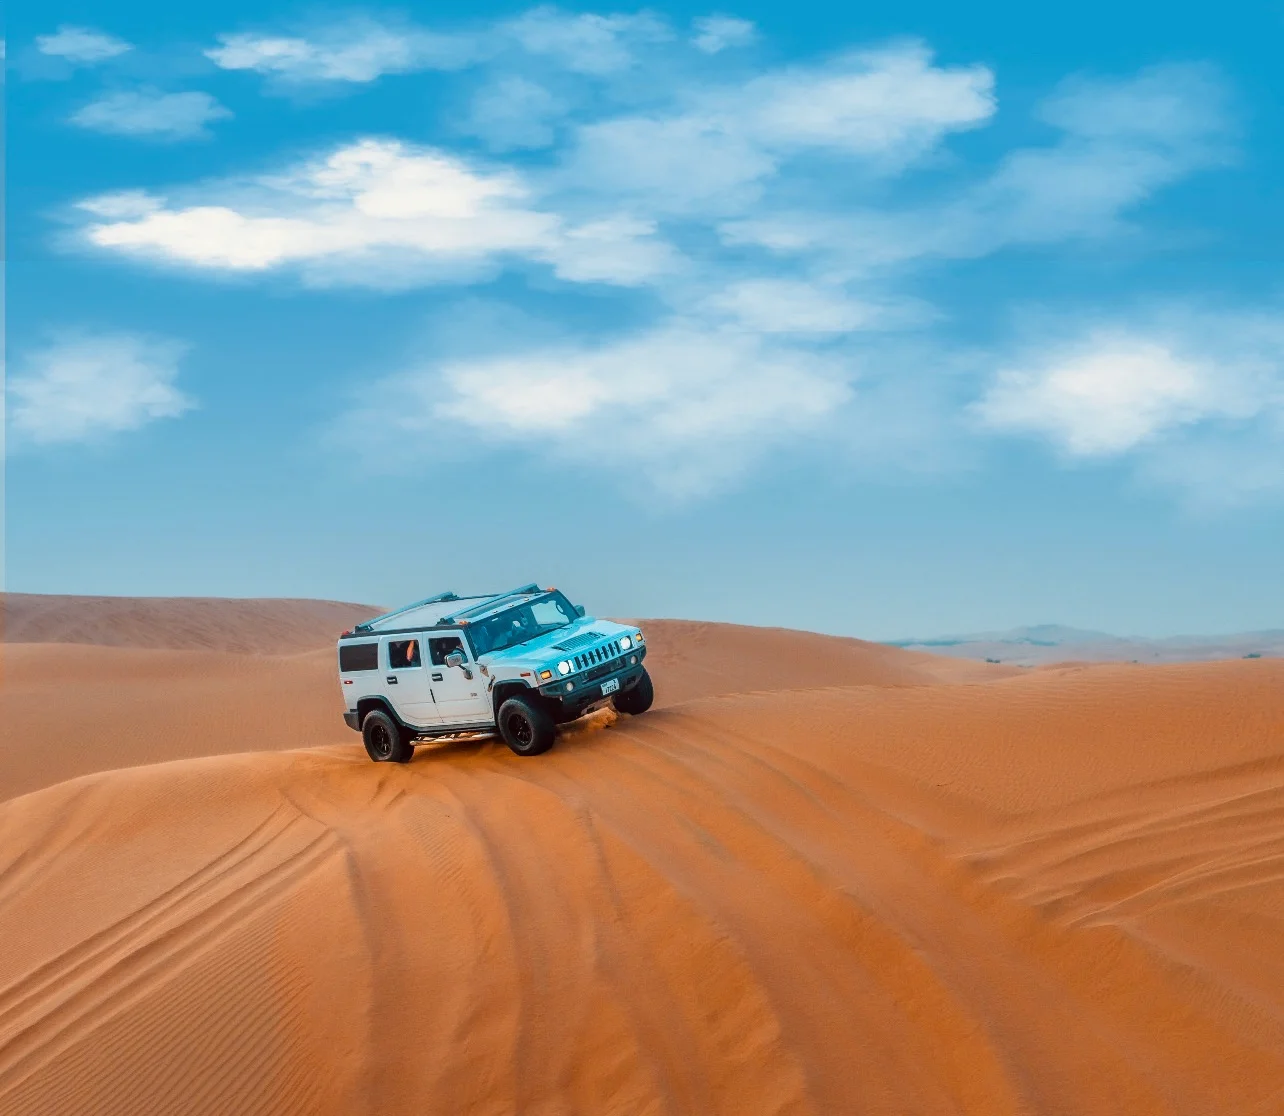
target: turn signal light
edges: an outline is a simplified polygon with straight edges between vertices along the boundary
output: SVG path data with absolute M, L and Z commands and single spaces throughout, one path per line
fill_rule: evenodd
M 552 672 L 549 670 L 541 670 L 539 673 L 539 678 L 542 680 L 549 680 L 552 676 Z

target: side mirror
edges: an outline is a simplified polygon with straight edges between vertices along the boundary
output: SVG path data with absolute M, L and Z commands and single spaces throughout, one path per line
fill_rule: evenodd
M 576 605 L 575 608 L 576 615 L 581 618 L 585 616 L 586 611 L 584 605 Z
M 447 654 L 445 662 L 448 667 L 456 667 L 461 669 L 466 679 L 472 680 L 473 676 L 472 670 L 466 664 L 464 653 L 458 649 Z

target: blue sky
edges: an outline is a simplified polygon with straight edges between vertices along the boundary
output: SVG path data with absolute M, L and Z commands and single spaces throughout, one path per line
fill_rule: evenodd
M 716 9 L 450 5 L 416 8 L 51 4 L 8 18 L 6 585 L 11 591 L 336 597 L 390 604 L 446 588 L 468 591 L 551 580 L 600 613 L 704 617 L 893 638 L 1051 621 L 1154 636 L 1284 626 L 1284 226 L 1278 188 L 1284 169 L 1281 6 L 1131 6 L 746 4 Z

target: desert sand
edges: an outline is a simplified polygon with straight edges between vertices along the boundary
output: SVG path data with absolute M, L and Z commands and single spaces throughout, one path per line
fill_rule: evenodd
M 638 719 L 604 713 L 566 732 L 548 756 L 520 760 L 496 742 L 421 747 L 409 766 L 372 765 L 340 717 L 330 640 L 361 608 L 294 602 L 290 650 L 257 641 L 256 602 L 91 603 L 94 622 L 68 625 L 56 599 L 29 599 L 5 649 L 5 735 L 0 778 L 0 1113 L 674 1113 L 1277 1114 L 1284 1100 L 1284 660 L 1020 669 L 958 661 L 848 640 L 763 629 L 647 620 L 658 707 Z

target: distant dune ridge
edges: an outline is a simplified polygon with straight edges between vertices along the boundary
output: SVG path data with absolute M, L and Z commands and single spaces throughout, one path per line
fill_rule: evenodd
M 888 645 L 940 655 L 1029 666 L 1071 661 L 1102 662 L 1136 661 L 1153 663 L 1207 661 L 1252 657 L 1284 657 L 1284 630 L 1268 630 L 1220 636 L 1179 636 L 1163 638 L 1123 637 L 1049 623 L 996 632 L 891 641 Z
M 1262 1114 L 1280 1111 L 1284 1070 L 1284 660 L 1016 669 L 799 632 L 645 620 L 660 705 L 640 719 L 603 713 L 565 733 L 548 756 L 520 760 L 496 742 L 422 748 L 407 767 L 371 764 L 341 720 L 331 641 L 361 607 L 310 602 L 106 602 L 68 647 L 69 600 L 20 600 L 26 643 L 7 639 L 0 846 L 0 1114 L 301 1113 L 605 1113 Z M 293 632 L 289 654 L 254 641 L 272 623 Z
M 3 639 L 9 643 L 66 643 L 145 648 L 288 654 L 332 646 L 338 633 L 382 611 L 372 606 L 316 600 L 69 596 L 7 593 L 3 595 Z

